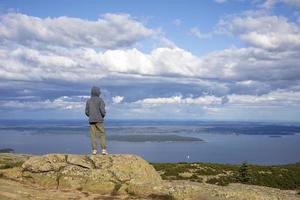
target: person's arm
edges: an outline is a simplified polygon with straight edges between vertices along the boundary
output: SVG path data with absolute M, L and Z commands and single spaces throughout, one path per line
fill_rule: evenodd
M 100 112 L 103 118 L 105 117 L 106 112 L 105 108 L 105 104 L 103 100 L 101 98 L 100 101 Z
M 87 115 L 89 118 L 89 104 L 87 100 L 85 110 L 86 117 Z

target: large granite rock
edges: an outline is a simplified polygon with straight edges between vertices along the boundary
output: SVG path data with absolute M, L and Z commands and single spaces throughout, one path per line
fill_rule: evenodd
M 114 194 L 136 192 L 142 190 L 151 193 L 154 187 L 162 183 L 161 178 L 154 168 L 144 160 L 137 156 L 133 155 L 108 155 L 104 156 L 100 155 L 94 155 L 90 156 L 84 155 L 60 154 L 49 154 L 44 156 L 34 156 L 29 159 L 22 165 L 23 173 L 22 175 L 25 180 L 33 182 L 48 188 L 65 189 L 73 189 L 99 193 L 102 194 Z

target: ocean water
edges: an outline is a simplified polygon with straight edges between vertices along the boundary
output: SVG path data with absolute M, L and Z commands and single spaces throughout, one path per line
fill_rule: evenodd
M 105 126 L 107 138 L 108 153 L 132 154 L 136 154 L 151 162 L 202 162 L 225 163 L 240 163 L 244 161 L 255 164 L 282 164 L 300 162 L 300 124 L 292 123 L 270 123 L 248 122 L 217 122 L 195 121 L 143 121 L 139 120 L 123 121 L 114 120 L 105 122 Z M 47 121 L 13 120 L 15 121 L 2 120 L 0 123 L 0 149 L 7 148 L 13 149 L 18 153 L 40 154 L 53 153 L 66 153 L 89 154 L 91 150 L 88 122 L 84 121 Z

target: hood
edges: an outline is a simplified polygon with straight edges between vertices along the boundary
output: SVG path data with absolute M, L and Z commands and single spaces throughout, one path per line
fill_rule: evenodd
M 91 96 L 95 96 L 99 97 L 101 93 L 99 88 L 94 86 L 93 86 L 91 90 Z

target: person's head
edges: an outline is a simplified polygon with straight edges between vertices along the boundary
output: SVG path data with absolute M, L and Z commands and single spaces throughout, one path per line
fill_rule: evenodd
M 99 97 L 101 93 L 100 90 L 100 88 L 95 86 L 93 86 L 91 90 L 91 96 L 95 96 Z

